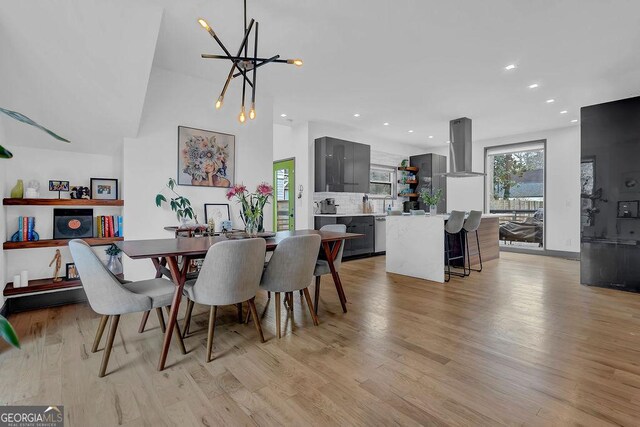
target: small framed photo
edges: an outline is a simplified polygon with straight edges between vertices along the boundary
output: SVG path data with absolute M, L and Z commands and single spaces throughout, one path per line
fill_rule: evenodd
M 618 201 L 618 211 L 617 218 L 638 218 L 639 201 Z
M 49 183 L 49 191 L 56 192 L 66 192 L 70 191 L 69 182 L 69 181 L 54 180 L 50 180 Z
M 230 221 L 230 213 L 229 204 L 204 204 L 205 216 L 205 220 L 207 225 L 211 219 L 215 225 L 214 231 L 217 232 L 223 231 L 222 230 L 223 221 Z
M 91 178 L 90 183 L 91 199 L 106 200 L 118 200 L 118 180 L 109 178 Z
M 66 265 L 66 269 L 65 280 L 74 280 L 79 279 L 79 275 L 75 265 L 75 263 L 67 263 Z

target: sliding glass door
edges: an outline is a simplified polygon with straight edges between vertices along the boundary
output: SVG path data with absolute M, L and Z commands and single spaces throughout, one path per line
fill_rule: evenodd
M 544 249 L 545 203 L 545 140 L 504 146 L 491 147 L 486 149 L 485 154 L 487 178 L 486 183 L 486 206 L 489 213 L 500 214 L 500 243 L 505 246 L 534 249 Z

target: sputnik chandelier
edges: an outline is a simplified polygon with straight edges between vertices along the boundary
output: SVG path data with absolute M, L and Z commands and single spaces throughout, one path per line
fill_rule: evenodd
M 231 80 L 241 76 L 243 81 L 242 90 L 242 104 L 238 119 L 241 124 L 246 123 L 245 105 L 246 89 L 247 83 L 251 88 L 251 106 L 249 112 L 249 118 L 253 120 L 256 116 L 255 104 L 256 86 L 256 74 L 257 68 L 270 63 L 277 63 L 292 64 L 299 67 L 303 65 L 302 59 L 280 59 L 280 55 L 275 55 L 268 58 L 262 58 L 258 57 L 258 34 L 259 24 L 252 18 L 247 26 L 247 9 L 246 0 L 244 0 L 244 36 L 237 53 L 235 56 L 231 54 L 205 19 L 201 18 L 197 22 L 210 34 L 226 55 L 202 54 L 201 57 L 207 59 L 223 59 L 230 60 L 232 64 L 226 80 L 220 95 L 215 105 L 216 109 L 220 109 L 223 104 L 225 95 Z M 249 40 L 252 30 L 254 34 L 253 53 L 252 57 L 249 56 Z

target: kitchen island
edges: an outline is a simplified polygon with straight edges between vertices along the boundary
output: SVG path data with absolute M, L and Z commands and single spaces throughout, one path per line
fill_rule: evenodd
M 444 266 L 445 262 L 444 249 L 444 225 L 449 215 L 420 215 L 414 216 L 400 215 L 396 216 L 392 215 L 386 217 L 386 272 L 393 273 L 444 283 Z M 499 224 L 498 215 L 484 214 L 478 232 L 483 262 L 499 258 L 499 247 L 498 234 Z M 469 240 L 471 265 L 478 264 L 477 246 L 475 233 L 469 233 Z M 452 246 L 453 256 L 460 252 L 461 248 Z

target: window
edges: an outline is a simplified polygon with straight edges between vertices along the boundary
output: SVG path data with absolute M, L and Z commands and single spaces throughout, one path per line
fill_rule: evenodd
M 396 172 L 394 168 L 384 166 L 372 165 L 370 169 L 370 190 L 369 194 L 375 197 L 376 196 L 382 197 L 389 196 L 393 197 L 396 177 Z
M 500 214 L 500 240 L 502 245 L 517 246 L 521 248 L 538 249 L 544 249 L 544 236 L 545 218 L 544 214 L 545 196 L 545 141 L 533 141 L 524 143 L 486 148 L 486 158 L 486 205 L 490 213 Z

